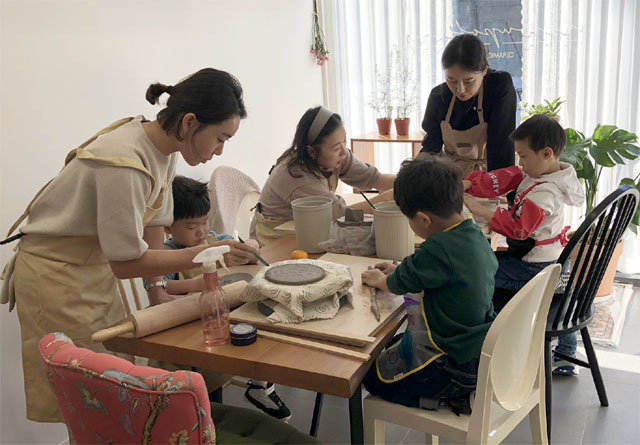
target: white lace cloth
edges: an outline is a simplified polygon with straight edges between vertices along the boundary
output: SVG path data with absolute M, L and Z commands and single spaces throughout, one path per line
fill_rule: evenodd
M 265 268 L 258 272 L 240 295 L 240 300 L 248 302 L 257 302 L 267 300 L 263 302 L 274 311 L 267 319 L 272 322 L 295 323 L 315 319 L 329 319 L 335 317 L 340 307 L 340 299 L 345 296 L 351 304 L 352 298 L 350 290 L 353 284 L 350 268 L 344 265 L 318 260 L 288 260 L 272 264 L 271 267 L 292 263 L 299 264 L 303 263 L 316 265 L 323 268 L 326 274 L 324 278 L 318 282 L 304 285 L 283 285 L 270 282 L 264 277 L 265 273 L 269 268 Z

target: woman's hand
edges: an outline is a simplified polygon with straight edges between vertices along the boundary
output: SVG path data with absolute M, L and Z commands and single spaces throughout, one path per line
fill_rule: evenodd
M 372 269 L 363 272 L 361 276 L 362 282 L 364 284 L 388 291 L 388 288 L 386 284 L 386 280 L 387 276 L 379 269 Z
M 375 269 L 377 269 L 381 271 L 386 275 L 387 275 L 394 271 L 397 267 L 397 265 L 389 262 L 384 262 L 375 265 Z
M 254 264 L 258 261 L 254 254 L 255 253 L 259 253 L 259 248 L 252 243 L 243 243 L 233 240 L 226 240 L 223 242 L 230 246 L 230 252 L 224 255 L 225 262 L 228 266 L 232 266 L 248 264 Z
M 230 251 L 224 254 L 225 263 L 228 267 L 254 263 L 256 263 L 257 259 L 253 253 L 258 253 L 259 249 L 252 243 L 243 243 L 233 240 L 224 240 L 197 247 L 197 253 L 208 248 L 216 246 L 229 245 Z
M 472 214 L 475 216 L 479 216 L 483 218 L 488 221 L 491 221 L 495 212 L 495 208 L 485 205 L 480 202 L 474 197 L 468 194 L 464 194 L 464 203 Z

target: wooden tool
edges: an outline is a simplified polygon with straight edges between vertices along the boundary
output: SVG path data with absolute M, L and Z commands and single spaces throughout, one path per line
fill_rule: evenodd
M 258 336 L 285 343 L 297 345 L 320 351 L 328 352 L 333 354 L 365 361 L 369 360 L 370 355 L 365 353 L 360 352 L 341 347 L 329 345 L 322 343 L 305 339 L 263 330 L 258 330 Z
M 127 317 L 126 321 L 118 325 L 95 332 L 92 336 L 92 342 L 102 342 L 123 334 L 132 333 L 136 337 L 142 337 L 183 324 L 200 318 L 199 293 L 180 298 L 174 301 L 133 312 Z M 247 284 L 245 281 L 238 281 L 222 287 L 230 301 L 236 300 Z
M 376 318 L 377 321 L 380 321 L 380 313 L 378 305 L 377 298 L 376 288 L 373 286 L 367 286 L 369 289 L 371 296 L 371 301 L 370 299 L 371 306 L 371 310 Z M 367 270 L 373 270 L 373 266 L 368 266 Z

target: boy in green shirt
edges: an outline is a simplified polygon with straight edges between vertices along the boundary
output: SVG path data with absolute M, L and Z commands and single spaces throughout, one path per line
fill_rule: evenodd
M 365 388 L 371 393 L 390 401 L 408 406 L 436 409 L 441 401 L 448 401 L 456 408 L 460 399 L 464 401 L 459 408 L 462 412 L 470 411 L 469 394 L 475 389 L 480 353 L 485 336 L 495 316 L 492 301 L 497 260 L 483 233 L 473 221 L 462 216 L 463 192 L 461 172 L 454 166 L 436 159 L 418 159 L 404 162 L 394 183 L 394 198 L 415 233 L 426 239 L 415 253 L 407 257 L 397 266 L 390 263 L 379 263 L 374 270 L 363 272 L 363 283 L 400 295 L 405 294 L 409 325 L 399 339 L 394 339 L 378 358 L 364 379 Z

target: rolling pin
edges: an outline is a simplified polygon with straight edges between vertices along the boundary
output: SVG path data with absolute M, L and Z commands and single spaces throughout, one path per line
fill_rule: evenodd
M 90 339 L 95 342 L 102 342 L 126 333 L 133 333 L 136 338 L 142 337 L 183 324 L 187 323 L 200 318 L 199 294 L 194 294 L 169 302 L 143 309 L 129 314 L 126 322 L 95 332 Z M 221 287 L 226 293 L 228 301 L 238 301 L 238 297 L 247 285 L 246 281 L 239 281 Z

